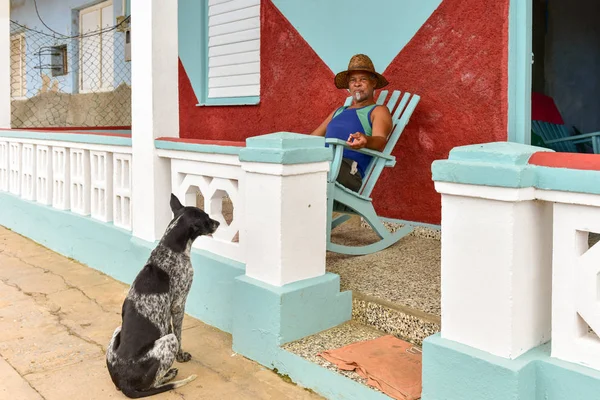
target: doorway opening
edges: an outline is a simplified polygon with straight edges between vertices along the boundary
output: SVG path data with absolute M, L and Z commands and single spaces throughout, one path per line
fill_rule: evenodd
M 534 62 L 532 66 L 532 120 L 564 125 L 571 135 L 583 134 L 600 131 L 600 23 L 600 0 L 532 0 L 532 49 L 534 56 Z M 592 152 L 592 145 L 591 141 L 576 144 L 577 152 Z M 531 145 L 540 145 L 537 132 L 532 132 Z

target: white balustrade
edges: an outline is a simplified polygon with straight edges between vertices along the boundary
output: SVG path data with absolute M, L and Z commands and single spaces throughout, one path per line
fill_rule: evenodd
M 588 242 L 590 233 L 600 233 L 600 196 L 596 196 L 596 205 L 555 203 L 553 217 L 554 231 L 553 244 L 552 328 L 552 356 L 568 361 L 579 363 L 600 370 L 600 303 L 600 245 L 596 244 L 589 248 Z
M 33 201 L 61 210 L 69 211 L 105 222 L 113 222 L 115 226 L 132 231 L 132 211 L 131 168 L 132 164 L 131 147 L 115 145 L 94 144 L 23 138 L 2 138 L 0 133 L 0 191 L 9 192 L 26 200 Z
M 197 192 L 201 194 L 205 203 L 199 205 L 212 218 L 220 222 L 218 230 L 211 236 L 202 236 L 195 241 L 193 246 L 237 261 L 244 262 L 244 238 L 241 228 L 244 216 L 244 199 L 242 198 L 243 190 L 244 173 L 238 155 L 215 154 L 161 150 L 158 155 L 171 159 L 172 190 L 184 205 L 197 205 Z M 233 217 L 229 225 L 223 214 L 223 201 L 227 197 L 233 205 Z
M 158 142 L 157 156 L 170 160 L 172 184 L 170 189 L 185 205 L 196 205 L 198 190 L 204 198 L 203 210 L 220 223 L 218 230 L 212 236 L 200 236 L 194 243 L 195 247 L 245 264 L 246 276 L 268 284 L 280 287 L 292 283 L 325 275 L 327 207 L 327 176 L 331 151 L 325 147 L 324 139 L 288 132 L 278 132 L 247 139 L 245 147 L 211 145 L 173 144 L 168 141 Z M 224 208 L 225 197 L 232 202 L 233 208 L 231 215 Z

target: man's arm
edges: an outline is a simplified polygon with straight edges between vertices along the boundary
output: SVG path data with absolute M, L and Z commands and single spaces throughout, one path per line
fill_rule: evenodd
M 367 138 L 367 146 L 365 147 L 378 151 L 382 151 L 385 147 L 387 140 L 392 128 L 392 117 L 389 109 L 385 106 L 378 106 L 373 111 L 371 115 L 372 119 L 372 136 Z
M 371 114 L 372 124 L 372 136 L 369 137 L 363 134 L 357 133 L 350 135 L 349 143 L 351 147 L 357 149 L 366 148 L 378 151 L 382 151 L 384 149 L 387 142 L 387 138 L 392 128 L 392 117 L 389 109 L 385 106 L 379 106 L 375 108 Z
M 311 135 L 320 136 L 325 136 L 326 132 L 327 126 L 331 120 L 334 112 L 336 111 L 334 109 L 326 118 L 311 134 Z

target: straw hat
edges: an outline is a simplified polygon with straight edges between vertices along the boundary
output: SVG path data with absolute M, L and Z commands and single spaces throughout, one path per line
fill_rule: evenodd
M 338 89 L 348 89 L 349 85 L 348 78 L 348 73 L 352 71 L 362 71 L 372 73 L 377 76 L 377 83 L 375 89 L 379 89 L 385 87 L 389 83 L 385 77 L 375 71 L 374 65 L 369 57 L 363 54 L 358 54 L 351 57 L 347 70 L 339 73 L 335 76 L 335 84 Z

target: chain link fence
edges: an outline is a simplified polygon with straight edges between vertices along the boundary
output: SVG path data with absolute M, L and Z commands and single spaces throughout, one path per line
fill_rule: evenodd
M 79 35 L 71 36 L 62 35 L 42 29 L 28 27 L 16 21 L 11 21 L 11 93 L 12 115 L 11 124 L 13 128 L 79 127 L 98 127 L 131 126 L 131 72 L 128 57 L 129 53 L 126 38 L 129 33 L 124 31 L 129 21 L 125 20 L 114 26 Z

